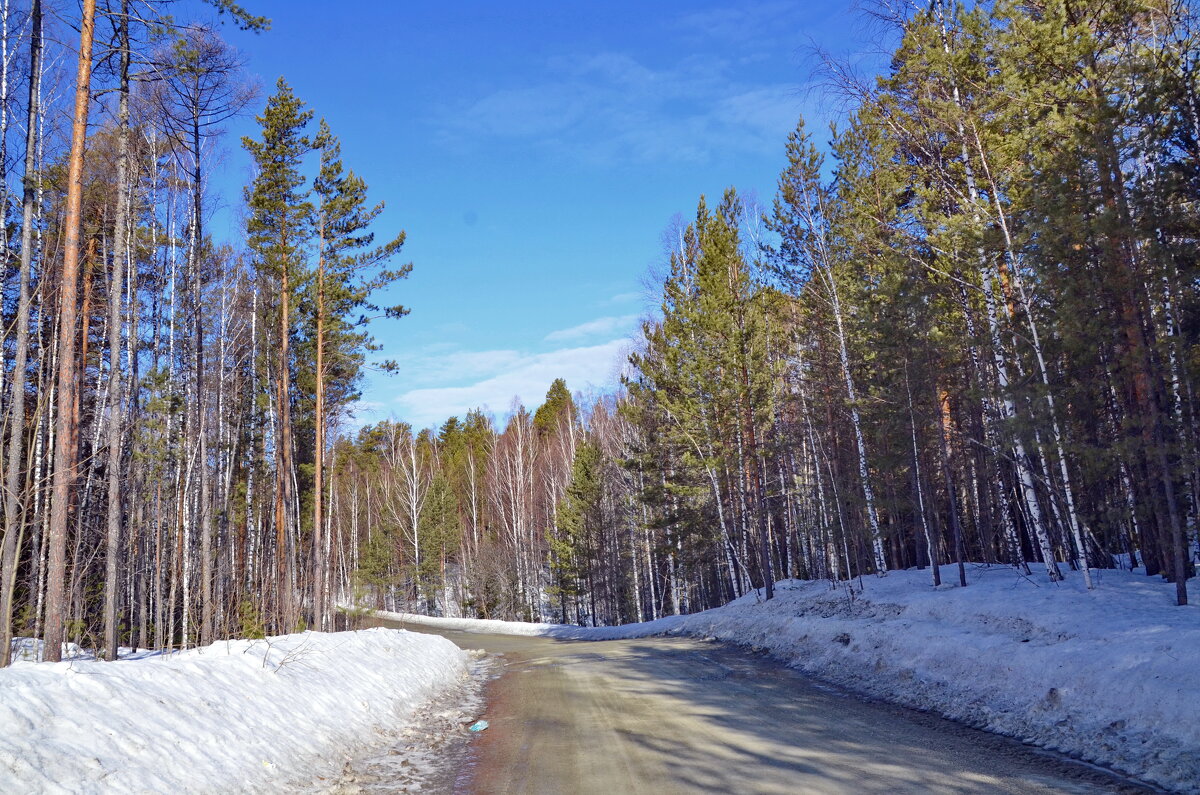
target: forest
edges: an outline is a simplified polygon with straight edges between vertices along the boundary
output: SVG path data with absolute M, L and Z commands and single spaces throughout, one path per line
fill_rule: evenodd
M 1181 0 L 932 3 L 876 14 L 896 42 L 885 75 L 865 77 L 830 57 L 823 60 L 824 88 L 844 111 L 826 137 L 799 123 L 779 145 L 781 174 L 769 207 L 730 187 L 666 228 L 656 308 L 645 317 L 616 388 L 584 397 L 558 379 L 534 411 L 517 402 L 499 419 L 480 409 L 423 430 L 397 418 L 360 427 L 353 414 L 365 370 L 380 352 L 368 321 L 407 313 L 379 298 L 411 270 L 400 258 L 405 235 L 377 240 L 373 225 L 386 210 L 342 156 L 338 135 L 282 79 L 259 90 L 221 26 L 266 33 L 271 22 L 231 1 L 83 0 L 80 4 L 0 0 L 0 253 L 4 258 L 0 374 L 3 509 L 0 551 L 0 663 L 8 664 L 13 637 L 43 638 L 48 661 L 70 640 L 115 660 L 119 646 L 166 649 L 340 625 L 340 614 L 360 607 L 603 626 L 700 611 L 791 577 L 845 582 L 911 567 L 968 588 L 975 566 L 1005 566 L 1040 583 L 1119 566 L 1171 581 L 1181 605 L 1200 556 L 1196 381 L 1200 368 L 1197 244 L 1200 179 L 1200 24 Z M 228 120 L 252 113 L 259 132 L 236 143 L 252 158 L 255 173 L 238 198 L 216 196 L 210 171 Z M 241 202 L 241 235 L 220 241 L 206 224 L 220 200 Z
M 51 9 L 35 0 L 23 8 L 0 4 L 0 181 L 6 263 L 3 325 L 4 509 L 0 583 L 0 662 L 8 663 L 14 635 L 83 643 L 114 660 L 119 644 L 143 648 L 187 647 L 219 638 L 309 625 L 328 627 L 334 608 L 319 572 L 328 572 L 322 494 L 330 429 L 351 403 L 372 341 L 364 329 L 369 317 L 407 311 L 373 304 L 373 293 L 408 274 L 409 265 L 391 266 L 405 237 L 377 242 L 369 228 L 384 206 L 368 200 L 365 180 L 342 163 L 339 140 L 281 77 L 265 102 L 217 27 L 175 18 L 176 3 L 84 0 L 76 19 L 69 4 Z M 234 243 L 215 240 L 204 225 L 211 216 L 214 145 L 228 119 L 258 108 L 259 135 L 240 142 L 255 163 L 254 179 L 244 189 L 244 237 Z M 266 31 L 271 23 L 228 0 L 189 7 L 247 31 Z M 10 154 L 9 139 L 20 137 L 21 168 Z M 79 31 L 79 46 L 56 43 L 74 28 Z M 45 659 L 58 659 L 61 643 L 47 642 Z
M 994 2 L 965 6 L 937 1 L 901 15 L 878 15 L 899 40 L 886 75 L 866 80 L 831 58 L 823 64 L 826 89 L 848 108 L 825 143 L 801 122 L 780 146 L 782 170 L 769 208 L 731 190 L 699 201 L 694 216 L 667 227 L 659 306 L 645 319 L 618 392 L 585 400 L 557 381 L 534 413 L 518 404 L 500 426 L 480 411 L 425 431 L 392 421 L 365 428 L 335 448 L 330 510 L 350 558 L 341 568 L 362 604 L 440 614 L 605 625 L 713 608 L 754 589 L 770 600 L 776 579 L 847 580 L 912 567 L 928 569 L 931 584 L 969 585 L 974 566 L 1009 566 L 1035 581 L 1060 581 L 1064 572 L 1125 567 L 1173 582 L 1178 605 L 1199 559 L 1197 440 L 1197 196 L 1200 135 L 1196 17 L 1186 3 Z

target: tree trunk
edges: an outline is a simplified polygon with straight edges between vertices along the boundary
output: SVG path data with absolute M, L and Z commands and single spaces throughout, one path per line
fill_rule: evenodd
M 116 660 L 118 641 L 117 613 L 119 560 L 122 518 L 122 502 L 120 473 L 123 406 L 121 366 L 121 297 L 125 275 L 125 260 L 128 250 L 129 170 L 129 82 L 130 50 L 128 0 L 123 0 L 120 21 L 120 78 L 118 124 L 117 200 L 114 218 L 114 247 L 112 272 L 109 291 L 108 335 L 110 362 L 108 387 L 109 405 L 106 472 L 107 484 L 106 563 L 104 591 L 104 643 L 106 660 Z
M 952 453 L 950 439 L 952 424 L 948 395 L 943 392 L 938 395 L 939 403 L 941 407 L 941 421 L 940 436 L 944 479 L 949 502 L 949 508 L 960 587 L 967 587 L 965 571 L 962 531 L 958 509 L 956 492 L 952 474 Z
M 291 500 L 291 433 L 289 388 L 290 368 L 289 352 L 290 332 L 290 293 L 289 264 L 282 265 L 279 328 L 279 348 L 277 370 L 277 398 L 278 432 L 276 443 L 276 460 L 277 464 L 275 504 L 276 542 L 280 629 L 284 632 L 292 631 L 295 623 L 290 560 L 291 555 L 288 516 Z
M 908 380 L 907 365 L 905 371 L 905 377 L 912 438 L 913 458 L 913 488 L 916 493 L 919 516 L 923 533 L 932 576 L 932 583 L 934 587 L 940 586 L 941 580 L 937 547 L 931 536 L 926 514 L 921 483 L 920 462 L 920 455 L 917 440 L 917 428 L 911 390 Z
M 325 321 L 325 252 L 325 229 L 323 220 L 320 225 L 320 250 L 317 269 L 317 299 L 316 340 L 314 473 L 313 510 L 313 602 L 312 606 L 315 626 L 319 631 L 326 631 L 326 612 L 325 572 L 327 564 L 323 539 L 323 477 L 325 438 L 325 373 L 324 369 Z
M 68 176 L 66 211 L 64 219 L 64 250 L 60 278 L 57 391 L 58 409 L 58 430 L 55 445 L 52 499 L 50 509 L 46 612 L 44 631 L 45 660 L 57 662 L 61 659 L 63 637 L 66 563 L 65 557 L 71 494 L 77 467 L 77 418 L 74 412 L 77 392 L 75 336 L 78 314 L 77 308 L 81 227 L 83 159 L 90 102 L 90 90 L 96 1 L 83 0 L 80 41 Z
M 851 370 L 840 302 L 832 273 L 822 269 L 821 273 L 825 281 L 831 299 L 839 345 L 839 359 L 847 392 L 849 409 L 855 440 L 858 464 L 874 557 L 874 562 L 877 574 L 886 574 L 887 566 L 869 469 L 866 449 L 857 402 L 857 394 Z
M 42 22 L 41 0 L 32 0 L 31 11 L 30 74 L 23 183 L 22 216 L 18 311 L 16 321 L 16 342 L 4 484 L 4 531 L 2 551 L 0 555 L 0 666 L 7 666 L 11 661 L 12 619 L 13 600 L 25 523 L 20 504 L 22 491 L 19 487 L 26 427 L 25 408 L 26 376 L 29 345 L 29 323 L 31 307 L 30 285 L 34 244 L 34 214 L 36 202 L 35 175 L 37 168 L 37 139 L 39 108 L 41 96 Z

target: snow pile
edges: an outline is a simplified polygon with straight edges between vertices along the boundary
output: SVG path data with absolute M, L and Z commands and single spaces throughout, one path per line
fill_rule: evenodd
M 825 581 L 787 581 L 777 584 L 776 599 L 764 603 L 754 591 L 722 608 L 648 623 L 596 629 L 501 622 L 452 621 L 455 628 L 579 639 L 602 639 L 667 634 L 709 637 L 760 648 L 817 677 L 879 698 L 922 709 L 1110 767 L 1175 790 L 1200 793 L 1200 606 L 1174 606 L 1174 586 L 1139 574 L 1117 571 L 1094 572 L 1098 588 L 1087 592 L 1079 573 L 1067 572 L 1065 582 L 1053 584 L 1040 577 L 1027 578 L 1006 567 L 971 567 L 965 590 L 952 584 L 931 588 L 928 571 L 898 571 L 833 588 Z M 946 566 L 942 576 L 956 583 L 957 572 Z M 424 619 L 445 627 L 452 622 Z
M 0 671 L 0 779 L 8 791 L 112 791 L 274 791 L 324 775 L 337 775 L 358 746 L 380 743 L 380 733 L 391 733 L 420 705 L 467 674 L 468 655 L 442 638 L 386 628 L 355 632 L 295 634 L 260 640 L 231 641 L 172 655 L 140 655 L 115 662 L 18 663 Z

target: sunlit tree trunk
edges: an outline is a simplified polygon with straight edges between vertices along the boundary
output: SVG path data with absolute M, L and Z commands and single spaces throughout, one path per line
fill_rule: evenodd
M 62 653 L 66 564 L 65 554 L 70 513 L 71 490 L 77 473 L 77 418 L 75 411 L 77 396 L 75 333 L 78 315 L 78 290 L 82 197 L 83 159 L 89 110 L 93 44 L 96 6 L 95 0 L 83 0 L 71 148 L 68 164 L 67 195 L 64 223 L 63 261 L 60 273 L 58 364 L 56 383 L 58 406 L 58 430 L 55 443 L 53 489 L 50 513 L 46 616 L 44 631 L 45 656 L 48 661 L 60 661 Z

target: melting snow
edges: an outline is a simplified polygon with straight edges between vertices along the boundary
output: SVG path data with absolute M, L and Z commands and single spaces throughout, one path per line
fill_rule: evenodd
M 596 640 L 670 634 L 714 638 L 763 649 L 813 676 L 886 700 L 936 712 L 956 720 L 1120 770 L 1171 789 L 1200 794 L 1200 606 L 1174 606 L 1174 585 L 1125 571 L 1094 571 L 1098 588 L 1087 592 L 1079 572 L 1066 572 L 1066 581 L 1052 584 L 1042 576 L 1025 577 L 1005 566 L 970 566 L 967 589 L 948 583 L 934 590 L 927 571 L 907 570 L 832 586 L 828 581 L 785 581 L 777 584 L 776 599 L 766 603 L 756 591 L 718 609 L 639 624 L 597 628 L 393 615 L 401 620 L 464 630 Z M 957 583 L 957 571 L 943 566 L 943 582 Z M 1192 593 L 1200 597 L 1200 580 L 1192 580 Z

